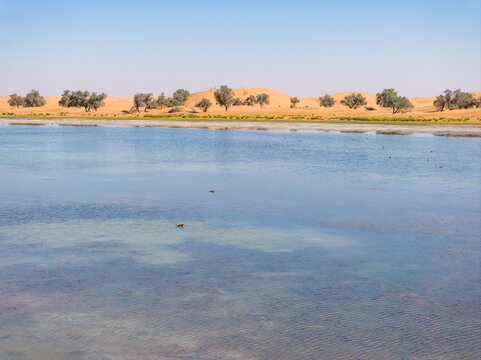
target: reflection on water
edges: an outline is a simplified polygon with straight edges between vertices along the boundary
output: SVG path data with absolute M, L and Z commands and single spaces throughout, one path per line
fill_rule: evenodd
M 140 128 L 0 127 L 0 359 L 106 359 L 110 360 L 167 359 L 477 359 L 481 351 L 480 266 L 480 140 L 406 136 L 385 136 L 365 134 L 281 133 Z M 186 224 L 182 230 L 174 225 L 179 222 Z

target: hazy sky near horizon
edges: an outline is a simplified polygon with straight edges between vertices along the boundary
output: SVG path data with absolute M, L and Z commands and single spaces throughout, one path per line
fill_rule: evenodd
M 60 95 L 64 89 L 83 89 L 107 93 L 112 96 L 131 96 L 137 92 L 165 93 L 169 96 L 176 88 L 185 88 L 193 92 L 205 90 L 226 84 L 233 88 L 244 87 L 267 87 L 298 96 L 315 96 L 343 91 L 362 91 L 370 93 L 392 87 L 405 96 L 435 96 L 445 89 L 481 90 L 481 0 L 435 1 L 373 1 L 257 0 L 229 1 L 213 0 L 153 1 L 141 0 L 53 1 L 0 0 L 0 30 L 2 34 L 0 64 L 0 95 L 15 93 L 23 94 L 36 88 L 44 95 Z

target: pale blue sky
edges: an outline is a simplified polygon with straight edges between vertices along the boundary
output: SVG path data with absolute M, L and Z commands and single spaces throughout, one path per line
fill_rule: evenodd
M 435 1 L 307 1 L 260 0 L 226 1 L 148 1 L 144 0 L 128 1 L 52 1 L 0 0 L 0 31 L 2 35 L 0 63 L 0 94 L 23 93 L 35 88 L 45 95 L 58 95 L 65 89 L 85 89 L 104 92 L 112 96 L 130 96 L 137 92 L 170 93 L 179 87 L 195 92 L 226 84 L 234 88 L 264 86 L 298 96 L 318 96 L 325 93 L 355 90 L 373 93 L 386 88 L 395 87 L 400 94 L 410 96 L 433 96 L 448 88 L 461 88 L 466 91 L 481 90 L 481 0 Z

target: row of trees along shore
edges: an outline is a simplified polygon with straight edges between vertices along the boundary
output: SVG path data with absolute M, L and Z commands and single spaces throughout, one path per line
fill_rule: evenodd
M 31 90 L 24 98 L 16 94 L 11 94 L 8 103 L 12 107 L 39 107 L 44 106 L 46 103 L 45 99 L 41 96 L 37 90 Z
M 59 106 L 70 108 L 70 107 L 83 108 L 88 112 L 93 109 L 96 111 L 101 107 L 105 105 L 104 101 L 107 96 L 105 93 L 98 94 L 94 92 L 90 93 L 89 91 L 75 91 L 65 90 L 59 102 Z
M 438 110 L 442 111 L 446 108 L 450 110 L 459 109 L 466 109 L 474 107 L 478 108 L 481 107 L 481 96 L 476 98 L 470 93 L 463 92 L 459 89 L 453 91 L 447 88 L 442 94 L 437 97 L 433 104 Z
M 182 89 L 176 90 L 171 98 L 166 98 L 163 92 L 158 98 L 154 97 L 152 93 L 138 93 L 134 95 L 133 106 L 130 112 L 139 112 L 142 107 L 145 112 L 150 109 L 162 109 L 165 107 L 173 108 L 169 111 L 172 112 L 181 111 L 178 107 L 184 105 L 185 102 L 190 94 L 188 90 Z M 243 105 L 254 106 L 255 104 L 259 104 L 261 108 L 265 105 L 270 104 L 269 95 L 264 93 L 255 95 L 250 95 L 242 101 L 239 97 L 234 97 L 234 91 L 223 84 L 219 89 L 214 91 L 214 96 L 216 103 L 227 111 L 229 107 Z M 207 98 L 203 98 L 194 105 L 195 106 L 205 112 L 214 104 Z
M 145 112 L 150 109 L 172 108 L 168 112 L 178 112 L 191 93 L 184 89 L 179 89 L 174 92 L 172 97 L 166 97 L 163 93 L 155 98 L 152 93 L 138 93 L 134 95 L 131 113 L 138 112 L 143 108 Z M 472 94 L 464 92 L 459 89 L 453 91 L 447 88 L 441 95 L 437 96 L 433 103 L 438 111 L 474 108 L 481 108 L 481 96 L 475 98 Z M 79 90 L 75 91 L 65 90 L 58 104 L 63 107 L 83 108 L 89 113 L 92 109 L 96 111 L 105 105 L 106 94 Z M 224 84 L 214 91 L 215 102 L 227 111 L 229 107 L 242 105 L 253 106 L 258 103 L 261 108 L 270 104 L 270 98 L 268 94 L 263 93 L 255 95 L 251 94 L 242 100 L 238 97 L 234 97 L 234 91 Z M 409 112 L 414 106 L 407 97 L 400 96 L 394 89 L 385 89 L 381 92 L 376 94 L 376 105 L 392 109 L 392 114 Z M 46 101 L 37 90 L 33 90 L 24 97 L 12 93 L 7 103 L 13 107 L 40 107 L 45 105 Z M 360 93 L 350 93 L 339 102 L 352 110 L 368 104 L 366 98 Z M 321 107 L 333 107 L 336 102 L 332 96 L 327 94 L 318 98 Z M 203 98 L 194 105 L 205 113 L 213 104 L 209 99 Z M 299 97 L 290 97 L 290 107 L 294 109 L 300 101 Z

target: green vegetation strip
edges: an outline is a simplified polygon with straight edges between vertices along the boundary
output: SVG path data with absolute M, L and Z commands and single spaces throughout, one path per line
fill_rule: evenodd
M 11 112 L 2 112 L 1 115 L 5 118 L 34 119 L 57 119 L 102 120 L 144 120 L 148 119 L 157 120 L 184 121 L 207 121 L 211 122 L 226 121 L 275 122 L 319 122 L 342 123 L 366 123 L 389 124 L 411 124 L 448 123 L 454 122 L 459 124 L 468 122 L 470 117 L 460 118 L 448 118 L 444 117 L 434 118 L 412 117 L 365 117 L 337 116 L 326 118 L 314 115 L 279 115 L 275 116 L 229 115 L 215 115 L 184 113 L 162 114 L 148 114 L 132 116 L 124 116 L 121 114 L 95 114 L 83 117 L 67 116 L 66 113 L 55 114 L 51 113 L 40 113 L 18 114 Z M 481 118 L 471 119 L 480 122 Z

